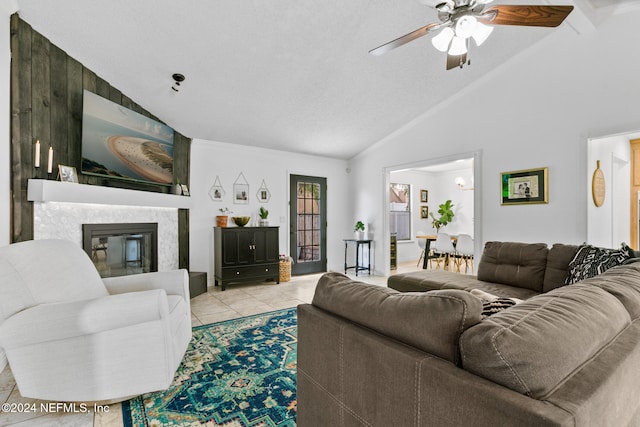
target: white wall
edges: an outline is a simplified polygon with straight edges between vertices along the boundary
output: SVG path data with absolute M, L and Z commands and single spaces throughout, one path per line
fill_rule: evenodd
M 269 211 L 269 223 L 273 226 L 280 226 L 280 252 L 290 254 L 289 241 L 289 174 L 327 177 L 327 269 L 341 271 L 343 267 L 344 247 L 342 239 L 353 237 L 352 213 L 354 200 L 349 194 L 347 165 L 346 161 L 321 157 L 310 156 L 225 143 L 194 139 L 191 148 L 191 196 L 193 200 L 193 207 L 190 212 L 190 270 L 208 272 L 209 283 L 213 283 L 213 229 L 219 208 L 227 207 L 234 212 L 234 216 L 250 215 L 254 224 L 258 220 L 257 212 L 262 205 Z M 241 171 L 249 184 L 249 205 L 233 204 L 233 185 Z M 208 193 L 217 176 L 226 193 L 221 203 L 212 201 Z M 256 194 L 264 178 L 271 195 L 269 203 L 259 203 Z
M 500 69 L 453 97 L 448 104 L 442 105 L 389 136 L 351 161 L 355 185 L 362 193 L 355 214 L 383 209 L 382 181 L 385 168 L 410 162 L 416 158 L 429 159 L 449 156 L 453 154 L 478 150 L 482 151 L 481 164 L 475 164 L 480 173 L 475 182 L 476 192 L 482 195 L 480 208 L 476 210 L 476 221 L 481 221 L 482 240 L 582 243 L 587 237 L 587 194 L 585 186 L 587 157 L 587 138 L 637 130 L 640 124 L 640 85 L 632 84 L 640 73 L 640 45 L 636 42 L 640 37 L 640 12 L 636 10 L 611 17 L 591 33 L 578 35 L 566 26 L 555 29 L 550 35 L 530 50 L 513 58 Z M 549 204 L 500 206 L 500 172 L 532 168 L 549 167 Z M 372 226 L 382 228 L 383 222 L 381 215 Z M 380 247 L 375 257 L 380 260 L 384 255 Z

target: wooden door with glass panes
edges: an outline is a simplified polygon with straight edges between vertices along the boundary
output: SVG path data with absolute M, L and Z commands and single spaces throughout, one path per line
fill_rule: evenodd
M 307 274 L 326 271 L 326 214 L 327 210 L 326 203 L 326 178 L 295 175 L 290 175 L 290 242 L 291 254 L 288 254 L 293 258 L 292 271 L 293 275 Z

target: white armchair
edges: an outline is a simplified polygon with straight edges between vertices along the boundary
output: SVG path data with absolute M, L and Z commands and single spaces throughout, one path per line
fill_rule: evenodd
M 33 240 L 0 248 L 0 348 L 5 352 L 20 392 L 24 397 L 60 401 L 116 401 L 144 393 L 168 388 L 181 361 L 191 337 L 191 320 L 187 271 L 183 270 L 101 279 L 88 256 L 78 245 L 66 240 Z

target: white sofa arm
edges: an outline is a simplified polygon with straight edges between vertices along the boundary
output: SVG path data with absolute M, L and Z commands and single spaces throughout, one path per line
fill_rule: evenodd
M 159 321 L 169 318 L 169 312 L 166 291 L 159 289 L 149 291 L 107 296 L 95 299 L 38 305 L 17 313 L 5 321 L 0 327 L 0 347 L 10 349 L 38 343 L 66 339 L 98 333 L 148 322 Z
M 164 289 L 168 295 L 179 295 L 185 298 L 189 302 L 189 277 L 186 269 L 181 269 L 164 272 L 159 272 L 147 273 L 108 278 L 104 278 L 103 281 L 108 291 L 111 295 L 124 293 L 150 290 L 155 289 Z

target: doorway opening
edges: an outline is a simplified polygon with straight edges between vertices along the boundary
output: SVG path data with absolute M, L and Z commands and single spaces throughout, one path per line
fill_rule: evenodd
M 384 168 L 384 205 L 387 213 L 384 217 L 384 244 L 387 249 L 385 259 L 385 274 L 390 274 L 392 261 L 399 264 L 411 261 L 416 262 L 420 256 L 421 249 L 415 236 L 422 233 L 435 234 L 430 213 L 437 217 L 438 206 L 448 200 L 452 200 L 456 214 L 447 231 L 451 234 L 466 233 L 473 237 L 476 256 L 481 253 L 482 245 L 481 208 L 481 150 L 465 153 Z M 410 191 L 409 202 L 406 207 L 409 211 L 407 224 L 402 223 L 405 239 L 398 239 L 397 229 L 393 240 L 391 234 L 393 226 L 391 217 L 396 217 L 398 213 L 392 213 L 392 197 L 391 184 L 409 185 Z M 397 203 L 393 209 L 399 209 Z
M 595 246 L 613 248 L 618 248 L 623 241 L 634 249 L 638 250 L 640 243 L 639 233 L 640 207 L 640 132 L 633 132 L 588 139 L 587 167 L 588 181 L 587 218 L 587 242 Z M 594 172 L 598 166 L 604 177 L 604 198 L 600 206 L 596 206 L 593 196 L 592 180 Z

